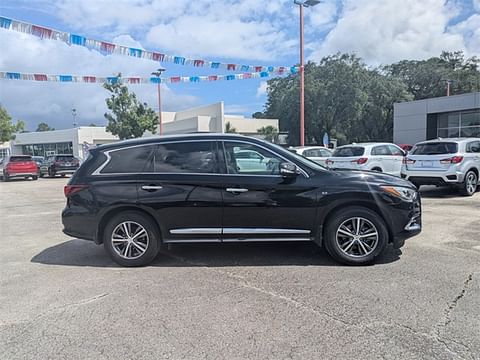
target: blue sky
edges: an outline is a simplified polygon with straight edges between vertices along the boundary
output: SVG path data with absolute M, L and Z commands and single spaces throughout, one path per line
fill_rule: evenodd
M 169 54 L 215 61 L 257 65 L 295 65 L 298 61 L 298 7 L 290 0 L 261 1 L 257 0 L 59 0 L 55 1 L 37 0 L 1 0 L 0 15 L 123 45 L 140 47 Z M 305 10 L 306 58 L 316 62 L 326 55 L 338 52 L 355 52 L 371 66 L 389 63 L 403 59 L 420 59 L 438 55 L 443 50 L 463 50 L 469 56 L 480 55 L 480 0 L 324 0 L 319 6 Z M 108 76 L 121 72 L 125 75 L 148 76 L 157 66 L 156 62 L 113 55 L 105 56 L 95 51 L 0 29 L 0 71 L 85 74 Z M 104 124 L 105 98 L 109 94 L 98 85 L 76 84 L 37 83 L 22 81 L 1 81 L 0 86 L 0 102 L 14 118 L 26 120 L 29 129 L 33 131 L 39 122 L 44 121 L 57 128 L 71 128 L 71 108 L 76 107 L 80 124 Z M 238 81 L 186 84 L 171 84 L 164 87 L 164 110 L 173 111 L 224 100 L 227 113 L 250 115 L 254 112 L 262 110 L 266 100 L 264 78 Z M 167 76 L 215 75 L 214 69 L 198 68 L 164 63 Z M 156 107 L 156 87 L 151 85 L 133 85 L 129 87 L 151 106 Z

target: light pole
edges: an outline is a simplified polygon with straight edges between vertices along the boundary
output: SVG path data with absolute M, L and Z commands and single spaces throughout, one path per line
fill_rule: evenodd
M 305 111 L 304 106 L 305 108 L 304 100 L 305 102 L 304 89 L 304 24 L 303 7 L 312 7 L 319 4 L 322 1 L 316 0 L 294 0 L 294 4 L 299 5 L 300 13 L 300 71 L 299 69 L 300 77 L 300 146 L 305 146 L 305 118 L 304 120 Z
M 158 68 L 157 71 L 151 73 L 152 75 L 157 76 L 158 80 L 157 84 L 158 98 L 158 105 L 159 111 L 158 109 L 159 115 L 159 132 L 160 136 L 163 135 L 163 128 L 162 117 L 161 98 L 161 74 L 167 69 L 163 68 Z
M 73 127 L 75 128 L 77 126 L 76 119 L 77 111 L 74 107 L 71 111 L 73 119 Z

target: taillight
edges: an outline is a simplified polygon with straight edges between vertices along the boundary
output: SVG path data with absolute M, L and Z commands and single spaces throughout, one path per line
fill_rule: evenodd
M 329 159 L 327 159 L 326 162 L 327 165 L 331 165 L 334 164 L 334 161 Z
M 361 158 L 360 158 L 356 160 L 351 161 L 352 163 L 356 163 L 360 165 L 365 164 L 368 160 L 368 158 L 363 157 Z
M 409 158 L 404 157 L 403 160 L 403 164 L 407 165 L 408 164 L 413 164 L 417 161 Z
M 68 197 L 85 189 L 88 188 L 88 185 L 66 185 L 64 188 L 64 193 L 65 197 Z
M 453 156 L 455 157 L 440 160 L 440 163 L 445 164 L 457 164 L 462 162 L 463 160 L 463 156 Z

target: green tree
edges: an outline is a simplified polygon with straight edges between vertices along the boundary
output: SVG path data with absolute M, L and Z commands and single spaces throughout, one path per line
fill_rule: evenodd
M 98 126 L 94 123 L 90 123 L 89 126 L 91 127 L 95 127 Z
M 233 125 L 229 122 L 226 122 L 225 125 L 225 133 L 235 133 L 237 132 L 236 128 L 232 126 Z
M 263 135 L 264 139 L 271 142 L 277 142 L 278 138 L 278 131 L 276 127 L 269 125 L 268 126 L 264 126 L 256 131 L 262 135 Z
M 158 117 L 154 110 L 148 107 L 147 103 L 141 103 L 137 98 L 135 93 L 129 93 L 127 86 L 119 83 L 104 83 L 103 87 L 111 93 L 110 97 L 106 99 L 107 106 L 111 113 L 105 113 L 105 117 L 108 121 L 106 130 L 117 136 L 121 139 L 137 138 L 142 136 L 145 131 L 155 132 L 158 121 Z M 119 73 L 118 77 L 122 76 Z
M 256 111 L 258 112 L 256 112 L 252 114 L 252 118 L 256 118 L 258 119 L 265 118 L 265 114 L 262 112 Z
M 5 108 L 0 105 L 0 142 L 4 142 L 15 139 L 15 132 L 19 132 L 24 131 L 25 127 L 24 121 L 20 120 L 15 124 L 12 122 L 12 118 L 8 113 Z
M 476 91 L 480 91 L 480 59 L 476 57 L 466 58 L 462 51 L 452 52 L 444 52 L 438 57 L 433 57 L 426 60 L 404 60 L 384 67 L 384 70 L 390 75 L 398 78 L 405 83 L 409 92 L 413 95 L 415 100 L 437 97 L 446 95 L 446 84 L 447 80 L 451 82 L 450 91 L 452 95 L 467 93 Z
M 43 122 L 39 123 L 36 130 L 37 132 L 54 131 L 55 129 L 56 128 L 51 128 L 47 123 Z

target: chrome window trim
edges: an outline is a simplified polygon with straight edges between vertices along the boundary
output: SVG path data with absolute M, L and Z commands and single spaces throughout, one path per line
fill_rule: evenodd
M 267 177 L 283 177 L 280 175 L 272 175 L 246 174 L 210 173 L 200 173 L 184 172 L 180 173 L 170 172 L 139 172 L 117 173 L 101 173 L 101 172 L 111 160 L 110 152 L 113 152 L 130 149 L 131 148 L 151 146 L 156 146 L 164 144 L 194 142 L 221 142 L 222 144 L 223 151 L 225 150 L 224 141 L 242 143 L 257 146 L 281 158 L 287 162 L 295 164 L 305 178 L 309 178 L 310 177 L 306 171 L 300 166 L 290 160 L 279 154 L 261 145 L 255 143 L 242 140 L 208 139 L 196 139 L 194 140 L 181 140 L 161 141 L 153 143 L 128 146 L 110 150 L 103 152 L 107 158 L 97 169 L 92 172 L 91 176 L 101 176 L 124 175 L 142 175 L 147 174 L 152 175 L 193 175 L 220 176 L 244 176 Z

